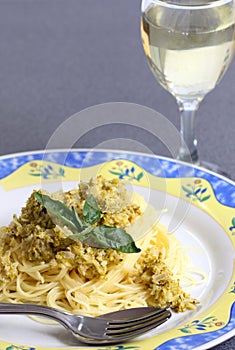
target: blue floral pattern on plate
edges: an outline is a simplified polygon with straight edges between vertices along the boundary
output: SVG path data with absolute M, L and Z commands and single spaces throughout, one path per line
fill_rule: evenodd
M 168 159 L 163 157 L 158 157 L 154 155 L 143 154 L 131 152 L 115 151 L 110 151 L 78 150 L 65 151 L 33 152 L 11 155 L 0 158 L 0 179 L 4 178 L 26 163 L 36 160 L 44 160 L 75 168 L 83 168 L 92 166 L 116 159 L 123 159 L 131 161 L 137 164 L 152 175 L 159 177 L 172 178 L 195 177 L 206 179 L 211 185 L 217 199 L 220 203 L 230 207 L 235 207 L 235 185 L 229 180 L 209 172 L 198 167 L 194 167 L 177 161 L 172 159 Z
M 155 350 L 181 350 L 185 349 L 189 350 L 191 349 L 195 349 L 201 345 L 207 344 L 208 343 L 216 339 L 221 337 L 234 329 L 235 325 L 235 302 L 231 308 L 231 312 L 229 322 L 222 328 L 216 331 L 208 332 L 200 334 L 197 334 L 180 337 L 173 339 L 170 340 L 161 345 L 154 349 Z

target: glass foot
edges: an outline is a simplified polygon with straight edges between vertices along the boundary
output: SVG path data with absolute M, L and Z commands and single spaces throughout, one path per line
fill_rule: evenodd
M 199 164 L 201 167 L 211 171 L 213 171 L 213 172 L 226 177 L 231 179 L 231 176 L 219 166 L 216 164 L 211 163 L 206 161 L 200 161 L 200 164 Z

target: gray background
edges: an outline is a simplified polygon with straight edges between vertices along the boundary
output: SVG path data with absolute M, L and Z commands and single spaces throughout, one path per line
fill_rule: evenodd
M 0 155 L 29 150 L 44 149 L 54 131 L 69 117 L 87 107 L 107 102 L 131 102 L 151 107 L 164 115 L 178 128 L 180 123 L 174 98 L 159 86 L 150 71 L 143 52 L 139 31 L 140 11 L 140 0 L 0 0 L 0 128 L 1 132 L 0 143 Z M 197 122 L 197 130 L 201 158 L 218 163 L 235 179 L 235 163 L 234 159 L 235 147 L 234 133 L 235 129 L 235 60 L 221 83 L 201 104 Z M 77 141 L 76 147 L 92 147 L 101 142 L 104 132 L 112 135 L 113 129 L 95 129 Z M 169 155 L 164 146 L 143 134 L 139 139 L 153 149 L 156 154 Z M 235 349 L 235 338 L 213 348 L 217 350 Z M 135 138 L 139 131 L 129 131 L 128 138 Z

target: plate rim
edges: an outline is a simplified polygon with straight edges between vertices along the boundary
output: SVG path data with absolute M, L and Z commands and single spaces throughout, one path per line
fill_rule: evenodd
M 235 181 L 221 174 L 218 174 L 209 169 L 207 169 L 199 165 L 169 157 L 167 156 L 158 155 L 153 153 L 148 153 L 130 150 L 116 149 L 94 148 L 95 149 L 89 148 L 73 148 L 69 149 L 65 148 L 54 148 L 52 149 L 38 149 L 30 151 L 31 150 L 22 151 L 0 155 L 0 159 L 6 159 L 12 157 L 17 157 L 25 155 L 36 154 L 46 153 L 75 152 L 99 152 L 108 153 L 106 152 L 133 154 L 137 156 L 142 156 L 151 157 L 177 163 L 185 166 L 194 168 L 213 175 L 220 178 L 224 179 L 226 181 L 231 182 L 235 187 Z

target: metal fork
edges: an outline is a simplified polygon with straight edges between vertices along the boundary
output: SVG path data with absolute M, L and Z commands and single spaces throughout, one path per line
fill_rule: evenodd
M 22 304 L 0 303 L 0 314 L 26 314 L 42 316 L 52 319 L 58 322 L 68 330 L 81 342 L 87 344 L 114 344 L 120 342 L 122 342 L 140 335 L 160 325 L 166 321 L 171 317 L 171 313 L 167 308 L 163 309 L 158 309 L 150 307 L 135 308 L 114 312 L 97 317 L 80 316 L 49 307 L 30 304 Z

